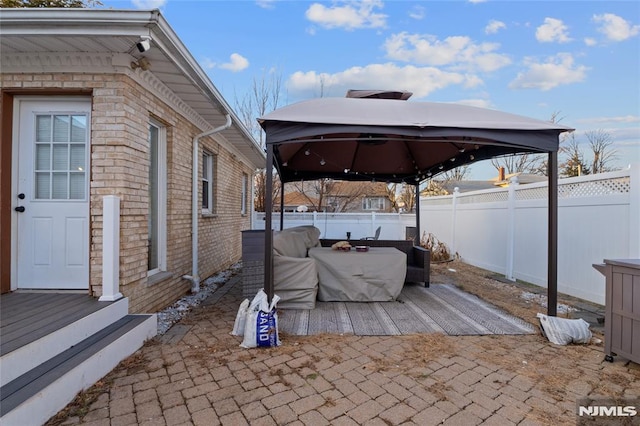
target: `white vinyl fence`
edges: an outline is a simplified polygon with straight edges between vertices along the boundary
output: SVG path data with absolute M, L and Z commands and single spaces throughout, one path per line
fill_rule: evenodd
M 350 238 L 355 240 L 374 236 L 376 228 L 381 227 L 379 239 L 405 239 L 407 227 L 416 227 L 415 214 L 381 213 L 351 213 L 299 212 L 284 212 L 284 228 L 305 225 L 312 225 L 321 230 L 321 238 L 336 239 L 347 239 L 347 232 L 351 233 Z M 265 213 L 255 213 L 253 224 L 253 229 L 265 229 Z M 272 218 L 272 229 L 279 229 L 280 217 L 279 213 L 274 212 Z
M 548 182 L 520 185 L 516 181 L 507 188 L 460 193 L 449 196 L 421 198 L 421 232 L 434 234 L 465 262 L 504 275 L 511 280 L 518 279 L 544 287 L 547 283 L 547 254 Z M 620 171 L 560 180 L 558 187 L 558 291 L 604 305 L 605 291 L 605 278 L 591 266 L 595 263 L 602 263 L 604 259 L 621 259 L 640 258 L 640 164 L 634 164 L 631 168 Z M 348 231 L 352 240 L 373 236 L 376 228 L 381 225 L 380 239 L 405 239 L 408 227 L 416 227 L 414 214 L 350 213 L 315 213 L 284 213 L 284 228 L 302 225 L 314 225 L 320 229 L 322 238 L 346 239 Z M 264 213 L 254 213 L 253 229 L 264 229 Z M 273 229 L 279 229 L 280 215 L 273 213 Z
M 464 262 L 505 275 L 508 279 L 518 279 L 546 287 L 547 275 L 547 262 L 548 182 L 518 186 L 517 181 L 506 188 L 461 193 L 455 192 L 452 196 L 421 198 L 421 229 L 434 235 L 460 255 Z M 560 180 L 558 187 L 558 291 L 600 304 L 605 303 L 605 281 L 603 276 L 591 266 L 595 263 L 602 263 L 604 259 L 619 259 L 640 258 L 640 164 L 634 164 L 631 168 L 620 171 Z

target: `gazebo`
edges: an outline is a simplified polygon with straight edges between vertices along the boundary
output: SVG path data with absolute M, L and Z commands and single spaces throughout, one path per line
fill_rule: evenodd
M 266 169 L 271 170 L 274 166 L 282 183 L 327 178 L 342 180 L 377 181 L 415 185 L 416 199 L 419 200 L 419 186 L 424 180 L 460 166 L 491 158 L 522 153 L 548 153 L 548 315 L 556 315 L 557 293 L 557 157 L 560 134 L 574 129 L 554 123 L 499 111 L 450 103 L 416 102 L 407 101 L 412 93 L 399 91 L 367 90 L 350 90 L 344 98 L 318 98 L 289 105 L 271 112 L 258 120 L 266 134 Z M 274 293 L 272 270 L 272 201 L 273 173 L 266 173 L 264 287 L 270 301 Z M 416 216 L 417 239 L 420 235 L 420 209 L 417 201 Z M 280 215 L 280 230 L 283 226 L 283 215 Z

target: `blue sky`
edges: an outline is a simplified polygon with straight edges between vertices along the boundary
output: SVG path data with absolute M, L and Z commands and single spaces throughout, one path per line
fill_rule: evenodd
M 102 0 L 104 7 L 144 9 L 158 8 L 231 106 L 248 93 L 254 80 L 263 80 L 273 73 L 282 79 L 280 106 L 319 96 L 343 96 L 348 89 L 382 89 L 405 90 L 415 93 L 410 101 L 454 102 L 500 110 L 546 120 L 557 114 L 563 124 L 576 128 L 575 138 L 584 146 L 585 158 L 590 162 L 584 131 L 604 130 L 613 138 L 618 167 L 640 162 L 640 2 L 636 1 L 345 1 L 325 2 L 303 1 L 278 1 Z M 473 168 L 472 178 L 487 179 L 495 176 L 495 169 L 485 164 Z

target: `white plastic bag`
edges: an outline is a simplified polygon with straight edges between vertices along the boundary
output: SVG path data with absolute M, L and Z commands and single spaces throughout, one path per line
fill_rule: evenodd
M 279 346 L 280 342 L 278 336 L 277 313 L 275 307 L 280 298 L 276 294 L 269 305 L 268 298 L 265 292 L 261 288 L 254 298 L 247 309 L 243 341 L 240 346 L 244 348 L 267 347 Z
M 249 299 L 245 299 L 241 304 L 238 310 L 234 324 L 233 331 L 229 334 L 236 336 L 243 336 L 245 327 L 247 311 L 250 303 Z
M 548 339 L 551 342 L 558 345 L 566 345 L 570 343 L 586 344 L 590 343 L 592 336 L 588 323 L 582 319 L 569 319 L 556 317 L 538 313 L 536 318 L 539 318 L 543 333 Z

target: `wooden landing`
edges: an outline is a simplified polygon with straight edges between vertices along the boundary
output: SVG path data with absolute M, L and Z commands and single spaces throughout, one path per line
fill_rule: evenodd
M 2 344 L 0 348 L 0 357 L 69 325 L 82 318 L 103 309 L 113 302 L 100 302 L 96 299 L 84 294 L 54 293 L 45 292 L 41 293 L 5 293 L 0 296 L 0 340 Z

